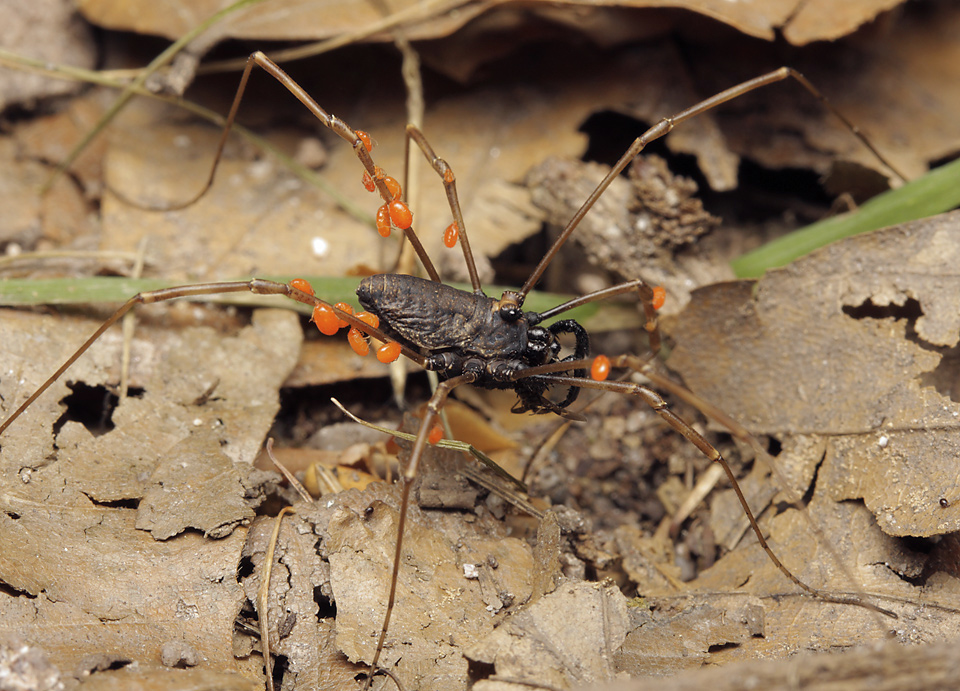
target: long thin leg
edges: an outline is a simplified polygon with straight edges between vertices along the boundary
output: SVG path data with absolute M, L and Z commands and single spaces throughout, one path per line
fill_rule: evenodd
M 458 230 L 459 238 L 473 290 L 475 294 L 483 294 L 476 265 L 470 245 L 459 199 L 456 189 L 456 180 L 453 170 L 445 160 L 438 157 L 421 130 L 413 125 L 407 125 L 406 131 L 407 143 L 412 140 L 418 145 L 427 160 L 442 180 L 454 222 Z
M 377 167 L 360 132 L 335 115 L 329 114 L 298 84 L 273 61 L 260 51 L 256 51 L 248 57 L 240 82 L 225 123 L 208 177 L 198 192 L 188 199 L 180 202 L 158 205 L 144 205 L 128 198 L 117 191 L 111 190 L 126 203 L 138 207 L 156 211 L 170 211 L 184 209 L 195 203 L 208 192 L 214 181 L 220 160 L 254 66 L 259 66 L 278 81 L 292 94 L 326 127 L 350 144 L 384 203 L 394 202 L 394 194 L 387 186 L 383 172 Z M 440 281 L 439 274 L 411 225 L 401 229 L 414 249 L 428 275 L 435 281 Z
M 395 603 L 400 562 L 402 551 L 402 542 L 409 502 L 410 491 L 417 474 L 419 463 L 427 444 L 428 437 L 450 392 L 457 386 L 474 382 L 477 378 L 474 373 L 468 372 L 440 383 L 427 404 L 409 460 L 402 473 L 401 499 L 391 580 L 385 616 L 380 632 L 375 653 L 371 665 L 371 672 L 363 689 L 369 689 L 374 675 L 377 671 L 379 662 Z
M 899 179 L 905 179 L 852 123 L 826 99 L 824 95 L 798 71 L 788 67 L 782 67 L 776 70 L 744 82 L 702 101 L 675 115 L 663 119 L 638 137 L 599 184 L 568 223 L 553 245 L 541 260 L 519 292 L 521 305 L 526 295 L 531 291 L 559 250 L 610 184 L 649 143 L 666 135 L 678 124 L 752 91 L 790 78 L 794 79 L 817 99 L 849 129 L 873 155 Z
M 717 407 L 668 377 L 656 372 L 651 360 L 631 355 L 624 355 L 610 359 L 614 368 L 624 367 L 642 374 L 661 390 L 665 390 L 689 404 L 711 419 L 725 427 L 737 438 L 751 447 L 759 459 L 763 461 L 774 475 L 781 489 L 785 490 L 787 501 L 800 510 L 809 527 L 832 557 L 834 562 L 843 573 L 848 582 L 855 585 L 855 579 L 847 564 L 824 534 L 823 530 L 804 508 L 796 491 L 790 484 L 771 455 L 746 428 Z M 677 535 L 681 522 L 687 517 L 679 514 L 671 521 L 670 531 L 671 535 Z
M 386 334 L 330 304 L 291 285 L 262 279 L 253 279 L 249 281 L 218 282 L 176 287 L 141 293 L 129 299 L 94 332 L 69 358 L 0 425 L 0 435 L 41 395 L 69 368 L 82 356 L 103 333 L 137 305 L 155 303 L 180 298 L 239 292 L 249 292 L 262 295 L 281 295 L 311 306 L 323 305 L 332 310 L 339 318 L 368 335 L 383 341 L 391 340 Z M 427 359 L 419 353 L 401 344 L 401 353 L 422 366 Z
M 717 449 L 693 428 L 671 410 L 659 394 L 645 385 L 619 381 L 596 381 L 591 379 L 551 374 L 535 374 L 536 379 L 558 386 L 588 388 L 637 396 L 653 409 L 668 425 L 687 439 L 709 460 L 720 464 L 732 485 L 744 512 L 761 546 L 774 565 L 792 582 L 806 592 L 825 601 L 856 605 L 895 617 L 896 615 L 859 596 L 837 595 L 820 590 L 804 583 L 785 566 L 769 546 L 745 497 L 729 465 Z M 567 367 L 576 366 L 576 362 L 556 363 Z M 524 373 L 520 373 L 517 378 L 523 378 Z

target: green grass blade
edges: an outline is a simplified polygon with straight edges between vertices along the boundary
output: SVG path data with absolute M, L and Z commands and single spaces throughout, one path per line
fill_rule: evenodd
M 171 281 L 162 279 L 135 279 L 120 277 L 89 277 L 78 279 L 10 279 L 0 281 L 0 306 L 75 305 L 124 302 L 138 293 L 171 287 Z M 642 322 L 635 303 L 607 301 L 587 304 L 563 314 L 561 318 L 574 318 L 590 331 L 600 331 L 624 328 L 635 328 Z M 360 279 L 352 277 L 303 276 L 311 283 L 317 295 L 329 302 L 346 302 L 358 307 L 356 289 Z M 308 315 L 311 310 L 306 306 L 291 300 L 281 300 L 274 296 L 255 295 L 251 293 L 234 293 L 191 298 L 195 300 L 254 307 L 272 307 L 293 309 Z M 570 296 L 535 291 L 528 295 L 525 305 L 525 309 L 542 312 L 571 298 Z M 499 296 L 504 289 L 497 286 L 489 286 L 485 289 L 489 295 Z M 261 278 L 287 283 L 292 277 L 265 276 Z M 463 290 L 472 290 L 467 284 L 453 284 Z
M 896 190 L 888 191 L 868 201 L 855 211 L 818 222 L 770 242 L 730 263 L 739 278 L 761 277 L 767 269 L 785 265 L 827 244 L 846 237 L 942 213 L 960 205 L 960 159 L 936 169 Z

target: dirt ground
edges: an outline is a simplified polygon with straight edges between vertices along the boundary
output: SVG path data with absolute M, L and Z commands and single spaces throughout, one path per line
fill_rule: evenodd
M 650 386 L 729 462 L 773 552 L 818 598 L 794 585 L 762 550 L 723 471 L 637 397 L 583 391 L 573 407 L 585 420 L 512 413 L 515 392 L 459 388 L 446 406 L 451 437 L 473 445 L 527 484 L 524 493 L 460 451 L 430 447 L 424 455 L 406 520 L 395 604 L 373 687 L 410 689 L 741 688 L 755 680 L 769 688 L 951 688 L 960 632 L 958 398 L 957 211 L 842 240 L 754 280 L 737 279 L 729 263 L 757 246 L 904 184 L 799 83 L 787 79 L 679 125 L 612 183 L 550 267 L 525 307 L 536 310 L 639 276 L 666 289 L 660 358 L 652 358 L 635 299 L 589 305 L 573 314 L 591 333 L 593 353 L 641 355 L 645 371 L 615 374 Z M 294 2 L 268 0 L 216 25 L 146 84 L 162 97 L 134 96 L 42 194 L 38 189 L 107 112 L 135 71 L 217 8 L 195 3 L 160 17 L 145 7 L 84 3 L 85 17 L 12 5 L 24 31 L 0 41 L 0 200 L 0 410 L 6 419 L 122 302 L 140 289 L 254 277 L 308 277 L 323 299 L 352 301 L 359 276 L 413 268 L 394 237 L 379 238 L 355 153 L 261 71 L 254 70 L 238 122 L 264 139 L 230 136 L 212 188 L 197 201 L 175 209 L 203 189 L 221 129 L 199 111 L 226 114 L 239 80 L 237 68 L 193 76 L 193 68 L 305 40 L 339 40 L 343 46 L 283 66 L 328 111 L 373 134 L 375 163 L 400 178 L 413 70 L 423 80 L 423 132 L 452 169 L 483 285 L 519 286 L 608 169 L 644 129 L 721 90 L 785 64 L 802 71 L 905 178 L 915 179 L 960 152 L 960 11 L 945 2 L 914 3 L 879 12 L 874 3 L 849 3 L 849 13 L 760 2 L 753 14 L 701 1 L 685 8 L 437 2 L 388 8 L 411 14 L 390 34 L 377 11 L 326 8 L 321 25 Z M 363 689 L 383 622 L 400 517 L 400 486 L 376 479 L 396 478 L 410 444 L 351 421 L 330 399 L 365 421 L 413 432 L 430 383 L 413 362 L 392 367 L 355 355 L 342 336 L 327 338 L 282 299 L 242 295 L 232 303 L 174 301 L 136 309 L 134 324 L 109 330 L 0 437 L 0 689 L 254 689 Z M 418 233 L 445 280 L 467 281 L 463 254 L 441 245 L 452 212 L 437 174 L 421 160 L 406 188 Z M 301 497 L 262 450 L 269 436 L 278 460 L 314 494 Z M 399 51 L 409 37 L 421 61 L 405 78 Z

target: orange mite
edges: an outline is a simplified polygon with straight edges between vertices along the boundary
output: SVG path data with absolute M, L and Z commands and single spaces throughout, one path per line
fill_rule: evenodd
M 661 286 L 655 286 L 653 290 L 652 304 L 655 310 L 659 310 L 665 304 L 666 296 L 666 290 Z
M 315 294 L 313 289 L 309 282 L 304 279 L 296 278 L 291 280 L 289 284 L 292 287 L 302 292 L 312 296 Z
M 334 311 L 328 306 L 324 304 L 315 305 L 313 312 L 312 319 L 317 326 L 318 330 L 325 335 L 331 336 L 336 334 L 340 330 L 339 320 Z
M 385 364 L 395 362 L 399 357 L 402 350 L 400 344 L 396 342 L 389 342 L 384 344 L 377 349 L 376 356 L 379 361 Z
M 591 378 L 597 381 L 603 381 L 608 378 L 611 368 L 611 362 L 608 356 L 603 355 L 599 355 L 595 357 L 591 367 Z
M 348 342 L 355 353 L 361 356 L 366 356 L 369 352 L 369 344 L 365 336 L 360 330 L 355 327 L 352 327 L 348 333 Z
M 444 231 L 443 239 L 444 245 L 448 248 L 452 248 L 456 245 L 459 235 L 459 228 L 456 222 L 453 222 Z
M 369 152 L 372 151 L 373 145 L 372 139 L 368 133 L 364 131 L 359 130 L 355 130 L 355 133 L 358 138 L 363 144 L 368 153 Z
M 387 204 L 390 218 L 395 225 L 402 230 L 408 229 L 412 224 L 413 215 L 405 203 L 396 198 Z

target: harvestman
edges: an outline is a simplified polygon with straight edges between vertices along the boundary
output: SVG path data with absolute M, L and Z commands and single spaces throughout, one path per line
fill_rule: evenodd
M 374 164 L 370 137 L 325 111 L 296 83 L 260 51 L 249 56 L 206 182 L 195 197 L 165 210 L 188 207 L 209 190 L 252 69 L 258 65 L 286 87 L 329 129 L 351 144 L 364 169 L 363 184 L 384 201 L 377 214 L 377 229 L 386 237 L 395 226 L 405 233 L 430 280 L 390 274 L 365 278 L 357 292 L 368 312 L 354 315 L 345 304 L 332 305 L 315 296 L 306 281 L 295 280 L 287 284 L 264 280 L 209 283 L 144 292 L 131 298 L 94 332 L 86 342 L 1 425 L 0 435 L 112 325 L 136 305 L 166 301 L 177 298 L 235 292 L 285 296 L 314 308 L 314 320 L 322 332 L 330 334 L 349 326 L 348 340 L 359 354 L 366 354 L 370 336 L 383 343 L 377 356 L 386 363 L 402 355 L 440 375 L 441 382 L 429 401 L 407 465 L 402 472 L 401 502 L 390 590 L 367 685 L 376 673 L 393 611 L 410 490 L 427 443 L 436 443 L 438 414 L 452 389 L 468 383 L 487 388 L 513 388 L 520 396 L 515 412 L 553 413 L 578 420 L 580 416 L 567 410 L 582 387 L 638 396 L 709 459 L 721 464 L 764 551 L 786 577 L 809 594 L 831 601 L 873 606 L 855 597 L 829 595 L 802 582 L 782 564 L 768 545 L 726 461 L 708 441 L 669 409 L 661 396 L 645 385 L 605 380 L 612 366 L 636 366 L 637 358 L 621 358 L 612 363 L 603 355 L 589 360 L 589 339 L 583 327 L 568 318 L 545 328 L 539 324 L 586 303 L 635 292 L 643 307 L 653 357 L 661 347 L 656 312 L 664 295 L 638 278 L 579 297 L 541 313 L 523 312 L 523 303 L 559 250 L 613 180 L 652 141 L 662 137 L 680 123 L 754 90 L 792 77 L 834 114 L 885 166 L 900 176 L 857 128 L 835 109 L 804 76 L 787 66 L 734 86 L 654 125 L 634 141 L 573 216 L 521 288 L 505 291 L 498 300 L 483 293 L 464 222 L 452 168 L 436 155 L 419 128 L 407 126 L 405 143 L 415 142 L 443 182 L 453 219 L 444 236 L 448 248 L 460 242 L 473 292 L 461 291 L 445 285 L 415 232 L 399 184 Z M 577 342 L 575 354 L 560 359 L 559 334 L 574 333 Z M 463 330 L 448 327 L 454 313 L 475 329 L 465 339 Z M 566 397 L 557 404 L 545 396 L 552 387 L 567 389 Z

